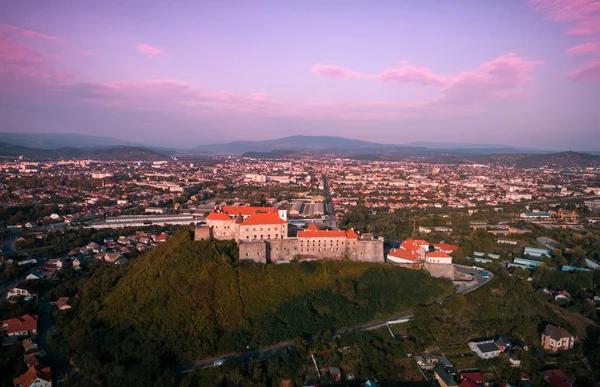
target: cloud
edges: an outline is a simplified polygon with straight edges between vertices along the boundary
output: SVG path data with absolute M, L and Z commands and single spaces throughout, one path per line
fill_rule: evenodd
M 148 54 L 147 56 L 150 57 L 166 55 L 165 51 L 153 46 L 145 44 L 138 44 L 137 49 L 141 52 Z
M 55 41 L 60 41 L 61 39 L 55 36 L 46 35 L 35 31 L 24 29 L 16 26 L 5 24 L 0 25 L 0 29 L 10 30 L 14 31 L 20 35 L 33 38 L 44 40 Z
M 568 34 L 577 36 L 588 37 L 589 41 L 585 43 L 572 47 L 565 52 L 568 54 L 574 55 L 591 54 L 600 54 L 600 0 L 529 0 L 530 7 L 536 12 L 542 13 L 550 20 L 557 22 L 567 23 L 571 25 L 567 32 Z M 597 75 L 597 63 L 600 59 L 599 55 L 595 60 L 591 60 L 584 63 L 580 68 L 573 70 L 568 74 L 568 78 L 574 81 L 599 81 L 600 79 Z
M 372 78 L 367 74 L 365 74 L 358 72 L 353 71 L 349 69 L 337 66 L 331 65 L 315 64 L 317 65 L 312 66 L 311 71 L 319 75 L 329 78 Z
M 487 98 L 505 98 L 523 92 L 534 80 L 532 74 L 535 65 L 541 63 L 521 57 L 514 53 L 509 53 L 491 61 L 484 63 L 472 70 L 465 71 L 455 75 L 446 75 L 436 74 L 426 67 L 417 67 L 405 62 L 400 62 L 399 66 L 385 70 L 378 74 L 366 74 L 342 67 L 330 65 L 316 65 L 312 67 L 312 71 L 320 75 L 332 78 L 361 78 L 376 79 L 386 83 L 401 84 L 412 84 L 437 87 L 441 93 L 440 97 L 434 101 L 460 101 L 466 103 L 476 102 Z
M 566 51 L 566 53 L 574 55 L 580 55 L 585 54 L 596 53 L 600 52 L 600 41 L 598 42 L 590 42 L 578 45 L 571 48 Z
M 570 72 L 568 76 L 571 80 L 580 82 L 583 81 L 590 81 L 595 82 L 600 81 L 600 58 L 594 58 L 584 63 L 581 67 Z
M 91 51 L 87 51 L 83 50 L 85 51 L 76 51 L 72 52 L 76 55 L 87 56 L 96 56 L 96 53 Z

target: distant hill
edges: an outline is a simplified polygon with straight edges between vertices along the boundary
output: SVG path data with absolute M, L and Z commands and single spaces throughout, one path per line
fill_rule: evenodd
M 450 155 L 434 157 L 424 160 L 429 163 L 452 164 L 492 164 L 517 167 L 518 168 L 531 168 L 550 167 L 557 168 L 580 167 L 600 167 L 600 155 L 578 152 L 557 152 L 559 153 L 541 154 L 526 154 L 522 153 L 508 154 L 481 155 L 463 156 L 450 156 Z
M 245 154 L 249 152 L 267 153 L 277 150 L 284 150 L 318 153 L 335 153 L 357 155 L 361 158 L 374 159 L 397 159 L 407 157 L 433 157 L 447 155 L 481 155 L 521 153 L 529 150 L 493 144 L 455 144 L 433 143 L 385 144 L 341 137 L 329 136 L 291 136 L 278 139 L 259 141 L 239 141 L 223 144 L 203 145 L 193 148 L 192 152 L 212 154 L 224 153 L 229 154 Z M 530 150 L 534 152 L 539 153 L 544 151 Z
M 145 148 L 137 147 L 120 146 L 91 148 L 75 148 L 67 147 L 51 149 L 41 149 L 22 146 L 0 142 L 0 157 L 17 157 L 22 155 L 24 157 L 38 160 L 45 159 L 81 159 L 86 158 L 100 160 L 149 161 L 164 160 L 167 156 Z
M 0 142 L 28 147 L 44 149 L 71 148 L 109 147 L 116 146 L 139 146 L 139 144 L 135 144 L 118 139 L 108 137 L 96 136 L 68 133 L 12 133 L 0 132 Z
M 138 378 L 151 378 L 175 365 L 225 353 L 245 351 L 247 346 L 256 348 L 301 336 L 311 336 L 340 327 L 347 327 L 412 308 L 418 304 L 428 303 L 453 291 L 450 281 L 431 278 L 425 271 L 410 270 L 383 264 L 343 262 L 310 262 L 270 265 L 240 263 L 237 259 L 237 244 L 232 241 L 192 241 L 188 231 L 184 230 L 143 256 L 121 267 L 100 269 L 87 281 L 79 281 L 74 291 L 80 295 L 68 317 L 55 323 L 57 335 L 53 337 L 65 350 L 77 355 L 69 356 L 84 376 L 92 376 L 98 385 L 155 385 L 147 380 L 134 380 L 133 373 Z M 115 379 L 116 372 L 98 372 L 102 370 L 127 370 L 119 381 Z M 131 371 L 142 366 L 149 374 Z

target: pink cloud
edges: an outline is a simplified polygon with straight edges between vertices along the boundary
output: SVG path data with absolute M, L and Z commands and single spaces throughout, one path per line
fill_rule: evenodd
M 385 70 L 377 76 L 382 82 L 397 83 L 410 83 L 429 86 L 439 86 L 443 85 L 448 81 L 445 77 L 434 74 L 426 67 L 418 67 L 405 63 L 403 63 L 398 67 Z
M 567 50 L 566 53 L 574 55 L 579 55 L 584 54 L 595 53 L 600 52 L 600 42 L 590 42 L 582 44 L 575 46 Z
M 570 48 L 566 52 L 573 55 L 588 54 L 600 54 L 600 40 L 597 39 L 600 34 L 600 1 L 596 0 L 529 0 L 529 5 L 534 11 L 542 13 L 550 20 L 558 22 L 568 23 L 571 25 L 567 32 L 569 35 L 584 36 L 596 36 L 590 37 L 591 41 Z M 574 81 L 598 81 L 600 79 L 597 75 L 597 63 L 600 59 L 600 56 L 597 59 L 586 62 L 580 68 L 573 70 L 568 74 L 568 78 Z
M 165 51 L 153 46 L 145 44 L 138 44 L 137 49 L 141 52 L 148 54 L 147 56 L 150 57 L 166 55 Z
M 88 56 L 96 56 L 96 53 L 91 51 L 75 51 L 73 52 L 75 55 Z
M 15 26 L 6 24 L 2 24 L 0 27 L 2 29 L 15 31 L 17 33 L 22 36 L 45 40 L 56 41 L 60 41 L 61 39 L 55 36 L 46 35 L 35 31 L 25 29 Z
M 368 78 L 369 76 L 365 74 L 358 72 L 353 71 L 349 69 L 337 66 L 331 65 L 315 64 L 317 65 L 312 66 L 311 71 L 319 75 L 329 78 Z
M 568 76 L 571 80 L 576 81 L 600 81 L 600 58 L 594 58 L 584 63 L 581 67 L 570 72 Z
M 476 102 L 489 98 L 506 98 L 523 92 L 534 80 L 532 74 L 534 66 L 540 63 L 521 57 L 514 53 L 509 53 L 491 61 L 482 64 L 475 69 L 462 72 L 456 75 L 444 75 L 436 74 L 426 67 L 417 67 L 402 61 L 398 67 L 387 69 L 376 75 L 372 75 L 361 73 L 342 67 L 326 65 L 317 65 L 312 68 L 313 72 L 325 76 L 335 78 L 364 78 L 377 79 L 383 82 L 398 84 L 415 84 L 423 86 L 436 86 L 441 93 L 439 98 L 429 103 L 444 101 L 460 101 L 466 103 Z M 422 105 L 428 103 L 419 101 L 415 106 Z

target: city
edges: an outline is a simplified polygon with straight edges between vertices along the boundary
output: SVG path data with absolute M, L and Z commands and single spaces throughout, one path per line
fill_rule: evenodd
M 337 0 L 183 1 L 129 0 L 125 2 L 56 0 L 52 1 L 0 1 L 0 387 L 148 386 L 171 387 L 600 387 L 600 0 L 469 0 L 449 1 Z

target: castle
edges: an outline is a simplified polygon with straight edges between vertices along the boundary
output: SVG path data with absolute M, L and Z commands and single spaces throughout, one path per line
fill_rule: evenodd
M 383 240 L 375 239 L 369 234 L 362 235 L 352 230 L 321 230 L 315 226 L 310 226 L 305 230 L 296 232 L 289 225 L 287 219 L 287 211 L 268 207 L 224 206 L 214 210 L 206 218 L 206 226 L 197 228 L 194 235 L 194 240 L 214 239 L 223 240 L 234 240 L 238 242 L 240 260 L 262 263 L 272 263 L 280 261 L 286 261 L 296 258 L 304 260 L 316 260 L 320 259 L 339 260 L 347 259 L 353 261 L 384 262 Z

